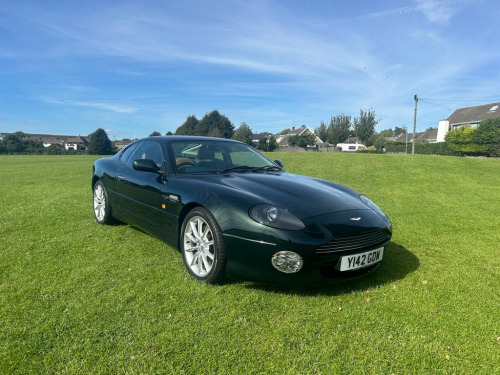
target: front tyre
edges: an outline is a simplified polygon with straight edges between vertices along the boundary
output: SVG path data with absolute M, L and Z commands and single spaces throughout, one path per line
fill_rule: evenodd
M 226 263 L 226 253 L 223 238 L 219 226 L 208 210 L 198 207 L 191 210 L 187 215 L 183 223 L 181 233 L 181 248 L 184 264 L 189 273 L 199 281 L 210 284 L 215 284 L 220 282 L 224 279 Z
M 111 224 L 114 222 L 113 218 L 111 214 L 111 208 L 106 190 L 102 182 L 97 180 L 93 188 L 93 205 L 94 213 L 96 220 L 99 224 Z

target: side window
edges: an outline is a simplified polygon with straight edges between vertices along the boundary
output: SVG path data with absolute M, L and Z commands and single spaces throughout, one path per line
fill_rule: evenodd
M 137 145 L 138 144 L 131 144 L 131 145 L 125 148 L 125 150 L 123 150 L 120 156 L 120 160 L 124 163 L 127 163 L 127 161 L 130 157 Z
M 163 153 L 160 145 L 156 143 L 152 142 L 141 142 L 135 149 L 132 154 L 132 156 L 128 159 L 126 163 L 128 166 L 132 166 L 134 160 L 139 159 L 150 159 L 154 161 L 160 168 L 164 160 Z

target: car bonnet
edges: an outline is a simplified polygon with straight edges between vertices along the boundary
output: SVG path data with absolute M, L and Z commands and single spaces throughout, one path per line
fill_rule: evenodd
M 305 176 L 297 175 L 285 172 L 275 173 L 257 173 L 247 172 L 245 173 L 233 173 L 224 175 L 221 179 L 222 184 L 246 193 L 251 193 L 253 197 L 257 196 L 261 198 L 261 203 L 271 204 L 286 209 L 301 219 L 305 219 L 324 214 L 343 211 L 369 209 L 359 198 L 356 192 L 348 188 L 326 181 Z

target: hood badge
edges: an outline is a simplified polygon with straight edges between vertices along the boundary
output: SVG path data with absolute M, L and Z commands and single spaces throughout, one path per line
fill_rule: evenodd
M 350 220 L 353 221 L 360 221 L 361 219 L 361 217 L 351 217 Z

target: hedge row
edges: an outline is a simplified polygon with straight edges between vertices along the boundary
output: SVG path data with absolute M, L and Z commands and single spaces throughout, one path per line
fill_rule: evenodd
M 464 153 L 455 151 L 449 148 L 446 142 L 441 142 L 437 143 L 415 143 L 415 154 L 425 154 L 453 156 L 464 156 Z M 405 153 L 408 146 L 408 153 L 412 153 L 412 144 L 410 143 L 407 144 L 403 142 L 395 142 L 389 141 L 385 143 L 385 151 L 389 153 Z

